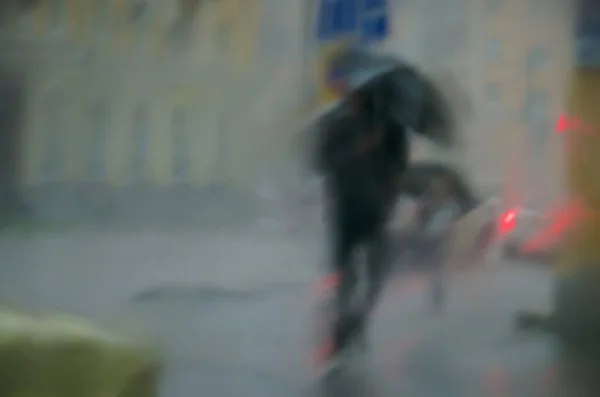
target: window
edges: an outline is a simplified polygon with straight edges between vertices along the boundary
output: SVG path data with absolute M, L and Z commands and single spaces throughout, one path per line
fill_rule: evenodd
M 266 4 L 260 9 L 261 13 L 259 28 L 260 32 L 260 38 L 259 45 L 261 56 L 276 57 L 282 57 L 294 50 L 293 46 L 285 45 L 289 43 L 289 24 L 290 14 L 288 4 L 281 0 L 271 0 L 267 2 L 265 0 Z M 311 40 L 311 44 L 316 43 Z
M 457 56 L 462 57 L 467 49 L 467 44 L 469 40 L 468 35 L 467 25 L 465 23 L 461 23 L 458 20 L 457 23 L 449 24 L 445 27 L 444 32 L 444 44 L 446 48 L 445 51 L 448 57 Z
M 145 16 L 147 16 L 147 9 L 148 3 L 142 0 L 134 0 L 129 7 L 129 13 L 128 17 L 129 21 L 134 22 L 138 22 L 144 19 Z
M 231 43 L 232 37 L 232 23 L 228 20 L 224 20 L 226 21 L 221 21 L 217 28 L 217 32 L 216 37 L 217 43 L 216 47 L 217 47 L 220 54 L 225 54 L 229 51 Z
M 182 109 L 176 108 L 173 113 L 171 122 L 172 144 L 172 162 L 173 180 L 181 182 L 185 182 L 189 181 L 190 165 L 190 144 L 188 126 L 185 114 Z
M 23 11 L 20 16 L 15 18 L 19 21 L 18 22 L 19 30 L 31 38 L 35 37 L 37 29 L 36 23 L 41 23 L 37 17 L 38 10 L 34 7 L 26 7 Z
M 428 29 L 423 40 L 423 52 L 424 62 L 432 64 L 437 64 L 446 62 L 446 60 L 449 54 L 449 50 L 445 42 L 444 43 L 445 38 L 443 33 L 436 29 Z
M 523 113 L 524 120 L 527 125 L 532 136 L 532 140 L 536 143 L 542 143 L 546 140 L 547 136 L 550 132 L 550 124 L 548 106 L 548 102 L 546 93 L 540 90 L 530 90 L 527 95 Z
M 486 62 L 490 63 L 494 63 L 499 62 L 501 55 L 501 44 L 499 39 L 495 38 L 489 38 L 486 43 L 485 54 Z
M 529 51 L 527 56 L 526 63 L 526 69 L 529 73 L 537 71 L 544 67 L 548 61 L 548 55 L 545 47 L 538 45 L 534 45 Z
M 486 8 L 488 12 L 495 12 L 499 11 L 502 5 L 502 0 L 486 0 Z
M 486 87 L 486 95 L 487 101 L 490 105 L 495 106 L 499 106 L 501 101 L 501 89 L 500 84 L 496 82 L 491 82 L 493 83 L 488 83 Z
M 524 108 L 524 117 L 526 122 L 531 125 L 536 123 L 546 117 L 547 111 L 547 98 L 544 92 L 540 90 L 530 90 L 527 95 L 527 96 Z
M 136 181 L 143 181 L 146 176 L 149 134 L 149 129 L 148 110 L 145 104 L 141 103 L 136 106 L 133 116 L 133 139 L 132 168 L 132 179 Z
M 176 47 L 180 52 L 185 53 L 189 51 L 191 47 L 192 38 L 194 23 L 196 19 L 200 2 L 195 0 L 179 0 L 177 3 L 177 15 L 171 27 L 170 33 Z
M 55 31 L 58 29 L 65 27 L 66 23 L 66 0 L 54 0 L 50 2 L 50 28 Z
M 90 120 L 91 132 L 89 154 L 90 154 L 89 163 L 89 176 L 91 180 L 99 181 L 104 180 L 106 173 L 106 164 L 108 145 L 108 106 L 106 100 L 101 100 L 95 104 L 92 110 Z
M 201 0 L 179 0 L 177 5 L 178 9 L 179 17 L 188 18 L 193 18 L 198 15 L 199 10 L 202 4 Z
M 185 19 L 179 19 L 172 24 L 171 28 L 170 33 L 174 46 L 180 53 L 184 54 L 190 49 L 191 45 L 192 27 L 193 29 L 192 20 L 183 18 Z
M 151 27 L 156 20 L 158 11 L 158 5 L 156 0 L 132 0 L 128 6 L 127 16 L 128 22 L 136 25 L 136 29 L 140 35 L 144 36 L 148 34 Z
M 43 179 L 47 182 L 55 182 L 60 179 L 63 165 L 63 150 L 65 142 L 64 136 L 65 130 L 65 101 L 63 96 L 58 93 L 53 93 L 47 99 L 44 105 L 45 119 L 45 125 L 44 148 L 42 164 Z
M 106 31 L 109 29 L 109 25 L 111 9 L 111 4 L 110 0 L 96 0 L 94 6 L 93 18 L 94 18 L 93 22 L 95 26 L 96 31 Z

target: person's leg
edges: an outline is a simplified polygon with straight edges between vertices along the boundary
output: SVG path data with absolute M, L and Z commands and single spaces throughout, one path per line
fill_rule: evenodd
M 384 282 L 388 272 L 388 242 L 387 237 L 383 231 L 379 231 L 370 242 L 368 246 L 367 270 L 368 284 L 366 300 L 367 311 L 370 311 L 376 304 L 384 286 Z
M 358 314 L 357 323 L 357 328 L 355 334 L 364 346 L 366 343 L 366 329 L 368 325 L 369 318 L 384 288 L 384 283 L 389 271 L 388 261 L 389 249 L 387 237 L 381 228 L 373 237 L 369 242 L 367 249 L 367 261 L 366 265 L 367 283 L 367 289 L 365 299 L 364 306 Z
M 333 328 L 333 353 L 334 355 L 345 349 L 350 341 L 354 332 L 356 319 L 352 305 L 352 299 L 356 289 L 358 278 L 357 272 L 352 259 L 353 254 L 356 248 L 356 241 L 349 224 L 342 221 L 335 225 L 333 247 L 333 269 L 337 275 L 339 280 L 336 293 L 336 319 Z

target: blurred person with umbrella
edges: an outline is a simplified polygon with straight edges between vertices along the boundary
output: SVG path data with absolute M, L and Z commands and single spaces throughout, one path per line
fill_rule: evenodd
M 337 292 L 337 320 L 333 328 L 332 348 L 326 360 L 326 369 L 333 368 L 347 348 L 358 342 L 366 343 L 365 332 L 368 317 L 378 298 L 387 270 L 386 227 L 399 193 L 399 176 L 407 169 L 409 160 L 409 129 L 422 134 L 441 146 L 450 147 L 454 140 L 454 117 L 450 103 L 438 86 L 416 68 L 392 57 L 374 55 L 358 49 L 344 49 L 332 57 L 327 68 L 328 84 L 343 98 L 340 104 L 317 121 L 314 166 L 324 176 L 328 202 L 333 250 L 332 269 L 339 277 Z M 367 290 L 364 306 L 357 310 L 351 305 L 359 280 L 357 267 L 352 259 L 355 252 L 360 246 L 365 246 L 368 254 L 367 267 Z

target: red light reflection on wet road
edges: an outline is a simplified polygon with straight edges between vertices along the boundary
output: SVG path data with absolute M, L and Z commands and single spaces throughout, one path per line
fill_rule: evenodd
M 388 349 L 385 350 L 388 354 L 387 360 L 388 364 L 387 370 L 388 376 L 392 378 L 397 382 L 401 382 L 403 378 L 404 366 L 403 368 L 404 359 L 411 350 L 417 346 L 419 341 L 417 337 L 410 337 L 412 338 L 401 339 L 397 344 L 391 343 Z
M 495 366 L 490 369 L 484 374 L 483 383 L 483 388 L 486 396 L 491 397 L 508 397 L 509 395 L 508 379 L 505 371 L 503 367 L 499 366 Z

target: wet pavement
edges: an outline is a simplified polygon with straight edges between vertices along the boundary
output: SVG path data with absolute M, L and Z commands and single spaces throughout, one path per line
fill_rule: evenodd
M 314 285 L 287 285 L 248 294 L 222 295 L 207 293 L 203 298 L 198 291 L 168 288 L 136 297 L 133 303 L 140 320 L 161 335 L 170 353 L 170 362 L 163 387 L 163 395 L 173 397 L 198 395 L 223 396 L 359 396 L 475 397 L 579 395 L 574 393 L 562 394 L 559 382 L 560 362 L 552 337 L 541 334 L 521 334 L 513 326 L 513 312 L 525 305 L 543 310 L 547 304 L 549 275 L 542 270 L 505 267 L 453 273 L 447 280 L 451 289 L 446 312 L 436 313 L 429 308 L 427 283 L 423 276 L 415 274 L 393 280 L 375 316 L 371 334 L 371 351 L 330 382 L 316 382 L 311 357 L 320 341 Z
M 174 233 L 90 235 L 82 234 L 2 239 L 2 266 L 0 270 L 0 289 L 3 300 L 26 308 L 59 309 L 100 319 L 126 319 L 142 326 L 162 343 L 167 356 L 166 372 L 161 387 L 161 397 L 209 396 L 214 397 L 351 396 L 478 397 L 548 397 L 598 397 L 597 390 L 586 390 L 581 374 L 598 379 L 593 366 L 586 364 L 575 370 L 560 354 L 551 335 L 518 332 L 513 325 L 513 312 L 524 307 L 545 311 L 549 308 L 552 274 L 546 269 L 515 262 L 492 261 L 484 268 L 450 271 L 446 279 L 449 290 L 447 309 L 439 314 L 430 309 L 426 279 L 419 273 L 393 277 L 372 321 L 370 353 L 341 377 L 327 383 L 315 381 L 311 358 L 323 336 L 318 330 L 316 282 L 321 254 L 318 243 L 290 240 Z

